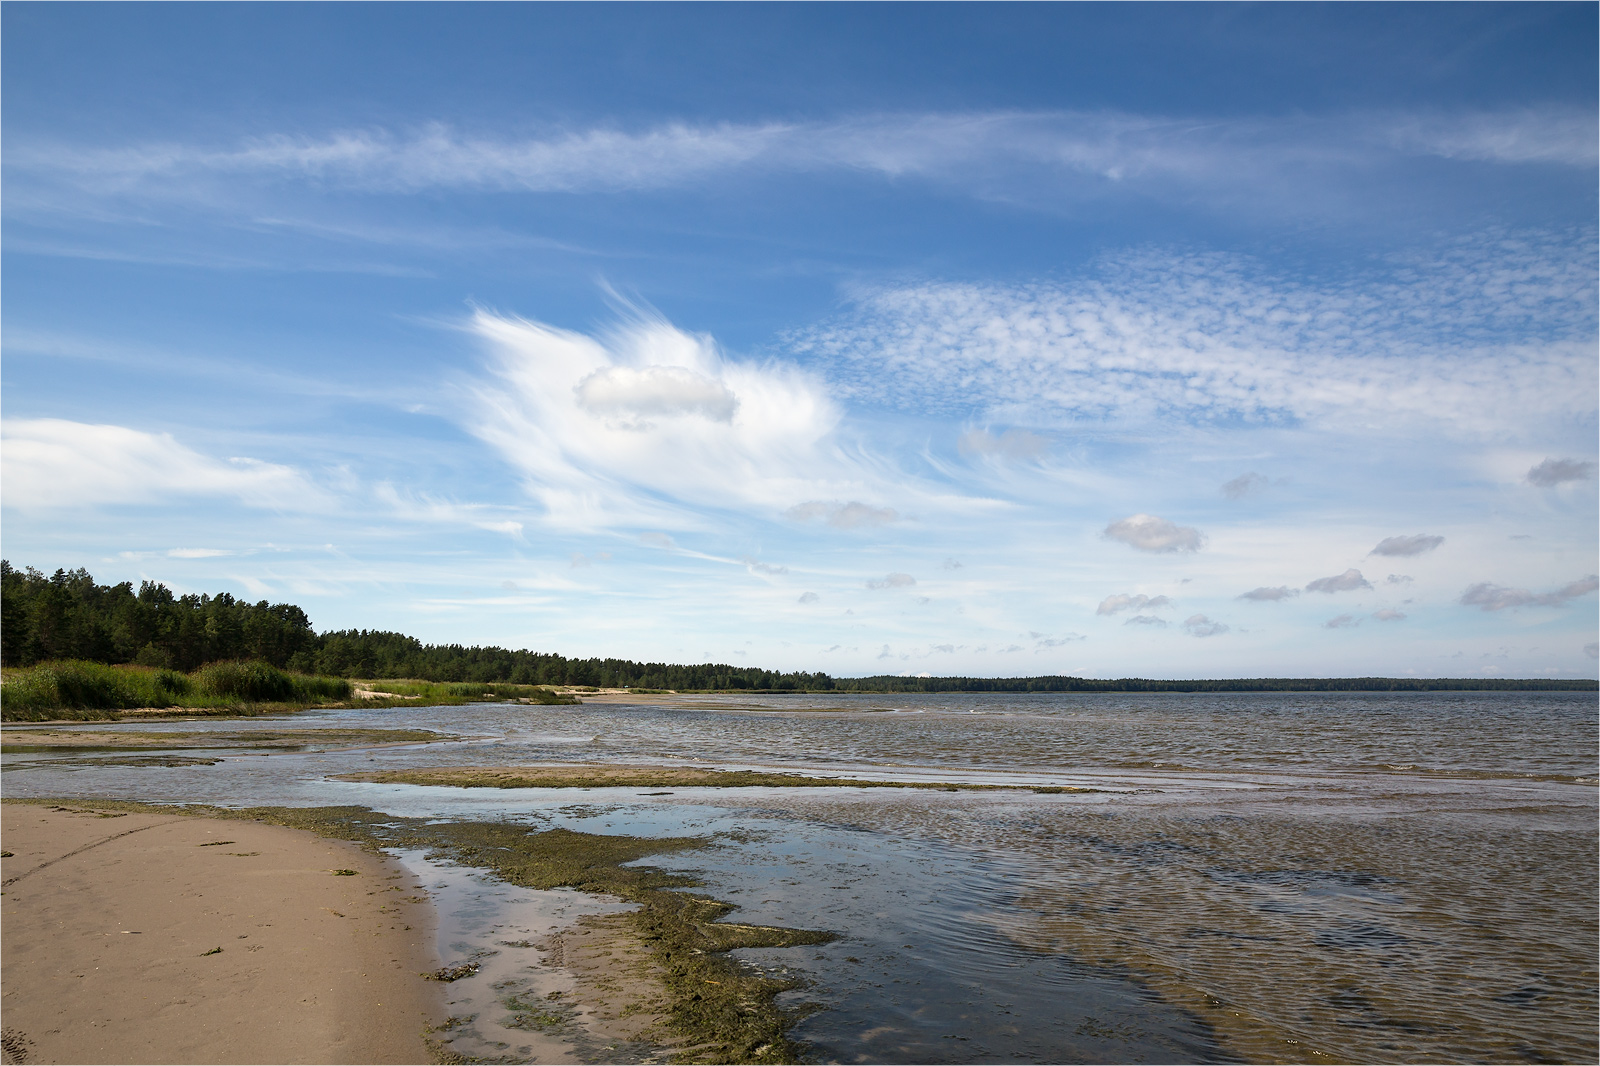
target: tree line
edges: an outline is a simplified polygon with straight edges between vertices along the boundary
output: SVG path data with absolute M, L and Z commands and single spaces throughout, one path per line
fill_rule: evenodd
M 432 681 L 716 691 L 924 693 L 1346 691 L 1392 691 L 1518 689 L 1596 690 L 1595 680 L 1536 679 L 1286 678 L 1198 680 L 1090 679 L 1067 676 L 1000 678 L 882 676 L 840 679 L 821 672 L 786 672 L 721 664 L 644 663 L 614 658 L 573 659 L 554 653 L 454 644 L 426 644 L 406 634 L 375 630 L 314 631 L 306 613 L 295 604 L 242 601 L 227 593 L 177 596 L 160 583 L 98 585 L 86 570 L 57 570 L 50 576 L 0 560 L 0 665 L 18 667 L 55 659 L 80 659 L 110 664 L 131 663 L 189 671 L 214 661 L 253 659 L 299 673 L 362 678 L 411 678 Z

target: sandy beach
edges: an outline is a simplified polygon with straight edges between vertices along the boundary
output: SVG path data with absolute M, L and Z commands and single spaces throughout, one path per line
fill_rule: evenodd
M 425 1043 L 425 1026 L 443 1020 L 441 988 L 419 976 L 439 966 L 433 945 L 431 905 L 399 865 L 344 842 L 265 824 L 154 813 L 127 813 L 9 803 L 0 806 L 0 840 L 3 844 L 3 998 L 5 1063 L 414 1063 L 434 1061 Z

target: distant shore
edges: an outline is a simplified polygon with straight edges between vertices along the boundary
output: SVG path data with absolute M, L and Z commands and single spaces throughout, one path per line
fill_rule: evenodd
M 414 1063 L 434 1061 L 425 1028 L 444 1020 L 439 987 L 420 976 L 439 967 L 433 944 L 433 911 L 419 887 L 395 862 L 351 844 L 280 826 L 161 813 L 8 802 L 0 805 L 4 889 L 3 996 L 5 1062 L 329 1063 Z

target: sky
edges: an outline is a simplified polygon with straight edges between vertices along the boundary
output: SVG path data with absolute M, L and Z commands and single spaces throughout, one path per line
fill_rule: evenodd
M 1591 4 L 1094 5 L 10 4 L 0 10 L 0 310 L 0 547 L 12 564 L 304 606 L 318 629 L 394 629 L 433 642 L 858 675 L 1596 677 L 1597 664 L 1597 8 Z

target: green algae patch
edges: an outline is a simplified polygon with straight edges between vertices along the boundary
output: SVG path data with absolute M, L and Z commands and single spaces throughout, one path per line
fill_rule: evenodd
M 531 767 L 466 767 L 381 771 L 341 775 L 335 779 L 370 783 L 473 788 L 591 788 L 616 787 L 663 788 L 818 787 L 895 788 L 946 791 L 1029 791 L 1041 794 L 1087 793 L 1099 790 L 1069 786 L 998 785 L 957 782 L 936 782 L 817 777 L 788 772 L 706 769 L 686 767 L 636 766 L 586 764 Z
M 636 905 L 636 910 L 615 917 L 643 946 L 664 992 L 662 1035 L 678 1049 L 674 1061 L 716 1063 L 777 1063 L 801 1061 L 808 1049 L 786 1035 L 805 1012 L 778 1008 L 775 997 L 799 984 L 750 972 L 727 954 L 739 948 L 776 948 L 827 943 L 837 938 L 833 932 L 725 922 L 736 906 L 692 891 L 702 883 L 696 877 L 637 864 L 649 856 L 690 851 L 713 842 L 703 837 L 646 838 L 582 833 L 560 828 L 547 830 L 507 823 L 465 822 L 431 823 L 427 820 L 397 817 L 357 806 L 310 808 L 270 807 L 230 809 L 196 805 L 175 807 L 119 801 L 5 800 L 50 805 L 70 802 L 74 808 L 115 816 L 117 812 L 157 811 L 223 819 L 260 821 L 354 842 L 373 850 L 388 847 L 426 850 L 429 856 L 487 870 L 509 883 L 536 889 L 568 888 L 613 896 Z

